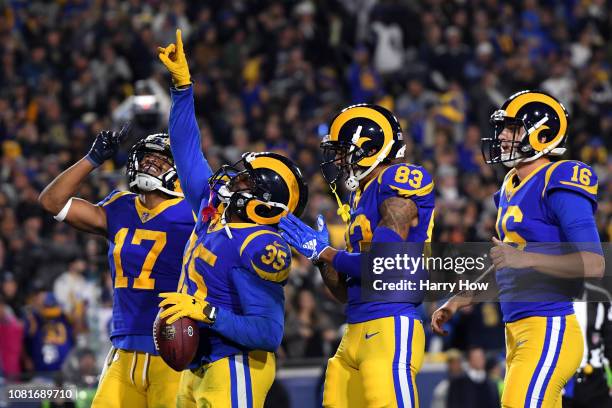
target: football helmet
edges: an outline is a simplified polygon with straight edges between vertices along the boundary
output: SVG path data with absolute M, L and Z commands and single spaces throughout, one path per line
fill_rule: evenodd
M 170 142 L 169 135 L 165 133 L 150 134 L 136 143 L 131 149 L 128 156 L 127 167 L 127 172 L 128 184 L 130 191 L 137 193 L 142 193 L 157 190 L 174 197 L 183 197 L 183 193 L 179 183 L 178 176 L 170 147 Z M 156 153 L 165 157 L 171 166 L 166 172 L 157 176 L 146 173 L 141 168 L 141 162 L 147 153 Z
M 226 226 L 226 212 L 238 215 L 242 219 L 262 225 L 273 225 L 278 223 L 281 217 L 290 212 L 299 217 L 305 208 L 308 196 L 308 189 L 300 170 L 291 160 L 277 153 L 267 152 L 255 153 L 249 152 L 244 154 L 240 160 L 231 165 L 224 165 L 211 176 L 209 180 L 212 201 L 217 200 L 225 206 L 221 218 L 222 225 Z
M 487 164 L 500 163 L 512 168 L 522 162 L 529 162 L 543 156 L 559 156 L 565 154 L 569 116 L 563 104 L 550 95 L 540 91 L 525 90 L 514 94 L 507 99 L 500 108 L 491 115 L 490 122 L 493 127 L 493 135 L 489 137 L 483 137 L 481 146 L 484 159 Z M 507 129 L 503 138 L 502 132 Z
M 321 168 L 326 181 L 335 188 L 336 183 L 343 177 L 346 187 L 351 191 L 355 191 L 359 187 L 359 182 L 369 174 L 381 163 L 388 163 L 394 159 L 404 157 L 405 146 L 402 142 L 403 138 L 401 127 L 395 116 L 389 111 L 381 106 L 369 104 L 360 104 L 350 106 L 342 110 L 332 121 L 329 133 L 323 140 L 321 144 L 324 158 Z

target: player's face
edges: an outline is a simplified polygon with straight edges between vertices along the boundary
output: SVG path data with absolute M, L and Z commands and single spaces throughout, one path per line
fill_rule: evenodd
M 513 146 L 516 146 L 517 143 L 520 142 L 524 133 L 524 129 L 519 125 L 507 125 L 502 131 L 499 135 L 499 137 L 501 144 L 502 153 L 509 154 L 513 150 Z
M 146 153 L 140 163 L 141 171 L 148 174 L 156 177 L 161 175 L 168 171 L 172 166 L 170 162 L 167 157 L 158 153 Z
M 231 192 L 244 191 L 250 190 L 252 188 L 252 184 L 247 174 L 240 174 L 232 179 L 228 187 Z

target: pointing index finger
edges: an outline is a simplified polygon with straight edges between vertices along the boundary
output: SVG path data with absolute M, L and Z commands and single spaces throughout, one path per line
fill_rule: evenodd
M 182 54 L 183 50 L 182 33 L 180 29 L 177 29 L 176 32 L 176 44 L 177 52 Z

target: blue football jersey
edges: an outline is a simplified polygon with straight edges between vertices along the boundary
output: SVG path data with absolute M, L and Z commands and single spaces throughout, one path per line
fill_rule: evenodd
M 147 209 L 140 201 L 137 194 L 115 191 L 98 204 L 107 212 L 107 230 L 109 245 L 108 256 L 114 287 L 114 293 L 111 332 L 111 338 L 116 346 L 125 347 L 125 343 L 115 344 L 126 336 L 134 336 L 135 341 L 128 342 L 130 348 L 140 351 L 154 353 L 152 327 L 159 309 L 159 293 L 176 291 L 180 275 L 184 249 L 195 224 L 193 212 L 187 202 L 181 198 L 167 199 L 153 209 Z
M 231 239 L 217 218 L 209 222 L 199 221 L 190 239 L 185 256 L 179 291 L 205 300 L 214 306 L 239 315 L 244 314 L 234 281 L 239 278 L 241 273 L 255 274 L 261 279 L 284 285 L 288 277 L 291 261 L 291 251 L 288 245 L 273 227 L 250 223 L 228 223 L 232 236 Z M 200 343 L 197 355 L 190 367 L 195 368 L 222 358 L 249 350 L 213 330 L 202 322 L 200 326 Z
M 434 223 L 434 212 L 435 200 L 433 180 L 428 172 L 422 167 L 409 164 L 395 164 L 384 169 L 378 176 L 367 183 L 364 187 L 351 194 L 349 202 L 351 208 L 350 217 L 350 222 L 345 235 L 348 252 L 368 252 L 373 236 L 373 232 L 381 220 L 380 207 L 385 200 L 392 197 L 402 197 L 411 199 L 416 205 L 418 210 L 418 225 L 410 227 L 406 242 L 430 242 Z M 397 315 L 406 315 L 416 318 L 420 318 L 419 313 L 415 310 L 419 303 L 409 302 L 402 303 L 380 302 L 367 302 L 362 300 L 361 285 L 360 279 L 347 277 L 348 301 L 346 312 L 348 323 L 356 323 L 383 317 Z
M 57 371 L 61 369 L 64 362 L 75 344 L 74 342 L 72 326 L 65 315 L 58 311 L 57 316 L 50 318 L 45 318 L 38 312 L 27 313 L 25 323 L 25 345 L 34 365 L 35 371 L 41 372 L 48 371 Z
M 597 176 L 591 167 L 579 161 L 559 161 L 544 164 L 519 182 L 515 169 L 511 170 L 507 175 L 500 190 L 494 196 L 495 203 L 498 208 L 496 227 L 497 234 L 502 241 L 515 244 L 521 250 L 547 253 L 561 253 L 565 250 L 562 246 L 544 245 L 540 243 L 557 243 L 568 242 L 549 207 L 547 198 L 551 192 L 560 189 L 569 190 L 584 196 L 591 201 L 594 213 L 597 206 Z M 496 272 L 496 277 L 504 321 L 509 322 L 531 316 L 561 316 L 573 313 L 572 298 L 579 295 L 582 288 L 582 280 L 559 279 L 528 269 L 502 268 Z

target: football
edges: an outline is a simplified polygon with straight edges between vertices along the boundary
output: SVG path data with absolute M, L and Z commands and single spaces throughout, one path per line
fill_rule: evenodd
M 167 324 L 165 319 L 161 319 L 158 314 L 153 326 L 153 334 L 155 347 L 166 364 L 176 371 L 181 371 L 187 368 L 195 356 L 198 348 L 199 340 L 199 329 L 196 321 L 190 318 L 186 317 L 181 318 L 171 324 Z

